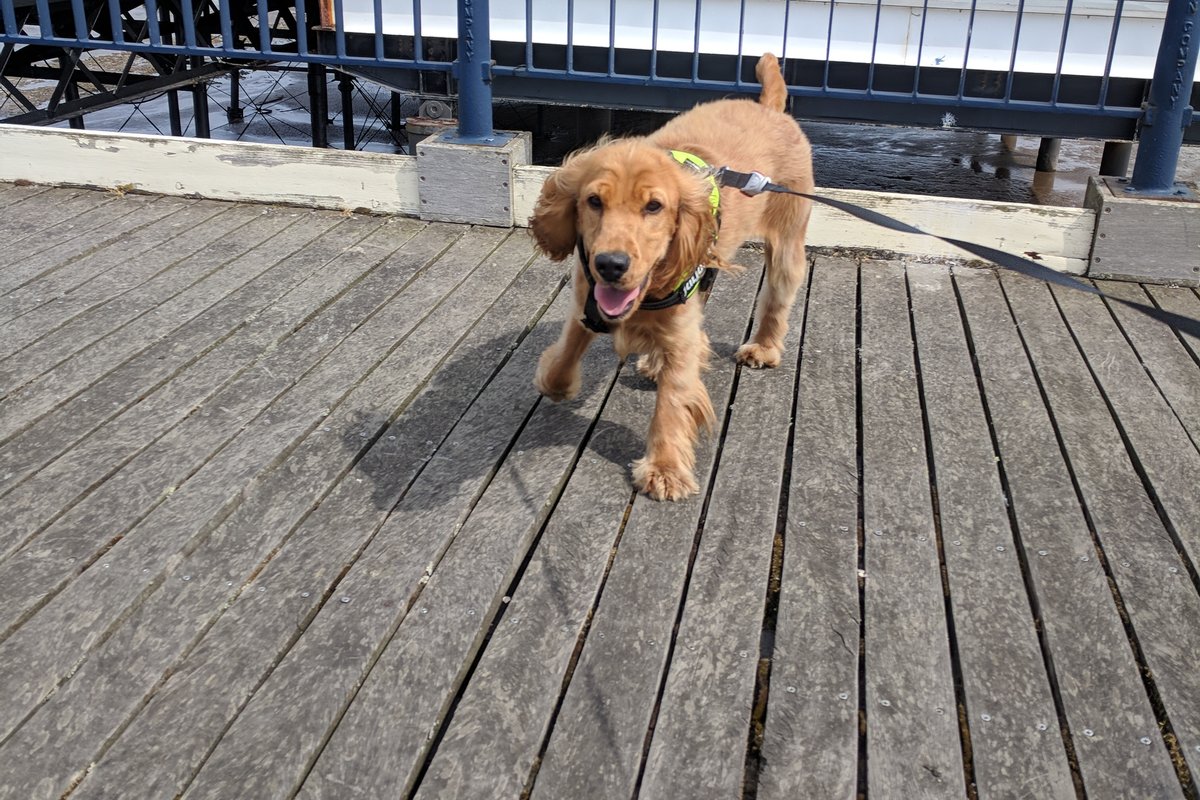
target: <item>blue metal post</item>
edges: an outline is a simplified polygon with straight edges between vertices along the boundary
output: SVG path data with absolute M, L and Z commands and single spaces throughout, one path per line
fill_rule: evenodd
M 1173 183 L 1185 129 L 1191 121 L 1193 109 L 1189 105 L 1200 44 L 1200 0 L 1169 0 L 1148 103 L 1145 108 L 1139 139 L 1139 149 L 1131 181 L 1126 190 L 1130 195 L 1169 196 L 1188 193 Z
M 496 138 L 493 130 L 489 4 L 488 0 L 458 0 L 458 54 L 455 70 L 459 92 L 459 108 L 458 139 L 466 142 L 492 144 Z

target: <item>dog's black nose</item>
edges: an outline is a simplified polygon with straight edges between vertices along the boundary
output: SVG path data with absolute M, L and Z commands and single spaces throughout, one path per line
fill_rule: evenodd
M 602 279 L 609 282 L 617 282 L 629 268 L 630 259 L 627 253 L 613 251 L 596 254 L 593 261 L 596 270 Z

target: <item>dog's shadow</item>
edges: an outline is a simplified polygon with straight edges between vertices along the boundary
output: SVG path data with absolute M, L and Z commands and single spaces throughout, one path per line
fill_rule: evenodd
M 539 397 L 532 386 L 534 361 L 524 358 L 525 369 L 511 365 L 494 373 L 494 366 L 520 342 L 522 331 L 516 329 L 480 343 L 460 346 L 431 376 L 428 383 L 395 420 L 380 409 L 355 409 L 338 432 L 343 448 L 359 456 L 352 470 L 352 479 L 371 483 L 373 504 L 378 510 L 390 511 L 412 478 L 423 473 L 423 490 L 404 493 L 404 502 L 414 509 L 440 508 L 460 495 L 459 487 L 477 484 L 492 471 L 511 446 L 526 452 L 578 446 L 582 419 L 589 423 L 604 409 L 588 402 L 609 389 L 610 369 L 617 359 L 607 339 L 597 339 L 583 364 L 581 391 L 576 399 L 559 404 Z M 652 396 L 638 398 L 645 411 L 628 425 L 602 418 L 595 421 L 589 440 L 590 451 L 629 472 L 629 464 L 644 454 L 645 436 L 655 402 Z M 617 380 L 620 386 L 639 393 L 654 393 L 655 384 L 635 371 L 632 357 L 623 367 Z M 559 322 L 544 323 L 528 335 L 535 353 L 553 341 Z M 713 362 L 732 358 L 737 345 L 713 342 Z M 538 410 L 521 431 L 519 445 L 514 441 L 523 416 L 537 401 Z M 436 469 L 428 471 L 424 468 L 441 457 Z M 445 455 L 459 453 L 448 464 Z

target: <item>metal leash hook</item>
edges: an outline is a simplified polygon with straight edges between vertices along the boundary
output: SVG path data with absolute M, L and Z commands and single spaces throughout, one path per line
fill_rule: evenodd
M 720 185 L 735 188 L 748 196 L 755 196 L 770 190 L 772 182 L 770 178 L 758 172 L 743 173 L 731 171 L 728 167 L 721 167 L 714 173 L 714 177 Z

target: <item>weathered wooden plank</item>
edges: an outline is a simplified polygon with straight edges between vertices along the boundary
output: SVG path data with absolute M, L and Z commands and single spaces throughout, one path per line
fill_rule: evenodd
M 262 479 L 322 418 L 323 411 L 342 397 L 391 350 L 391 333 L 408 331 L 426 312 L 424 286 L 405 297 L 403 287 L 461 231 L 430 228 L 415 237 L 398 257 L 394 273 L 382 266 L 360 281 L 333 306 L 329 318 L 312 321 L 261 364 L 210 402 L 217 415 L 194 414 L 161 441 L 167 445 L 149 450 L 55 524 L 28 549 L 42 558 L 15 557 L 0 565 L 0 574 L 23 567 L 19 594 L 4 610 L 6 622 L 61 590 L 74 574 L 60 569 L 72 553 L 85 563 L 103 553 L 105 564 L 122 563 L 120 597 L 131 603 L 156 574 L 134 571 L 134 565 L 169 565 L 198 545 L 245 497 L 246 483 Z M 14 655 L 6 664 L 36 661 L 56 664 L 56 668 L 0 672 L 14 702 L 6 710 L 41 699 L 46 686 L 60 677 L 66 650 L 75 655 L 80 645 L 95 639 L 98 625 L 119 623 L 123 609 L 96 602 L 95 584 L 110 581 L 103 570 L 89 570 L 83 589 L 60 595 L 0 647 Z M 115 545 L 84 534 L 98 528 L 119 531 Z M 179 492 L 173 492 L 181 464 L 195 472 Z M 240 434 L 229 435 L 227 415 L 246 427 Z M 391 251 L 384 241 L 382 250 L 364 256 L 369 265 Z M 215 445 L 222 448 L 215 457 L 189 461 Z M 412 283 L 437 281 L 425 275 Z
M 0 297 L 0 330 L 6 337 L 16 335 L 28 326 L 41 331 L 43 326 L 28 320 L 17 326 L 14 321 L 45 304 L 75 307 L 85 298 L 105 298 L 141 282 L 159 271 L 171 253 L 163 246 L 171 239 L 203 229 L 204 222 L 230 207 L 221 204 L 165 199 L 146 208 L 143 215 L 162 214 L 115 242 L 97 249 Z
M 642 428 L 654 409 L 654 395 L 642 382 L 631 377 L 617 382 L 578 464 L 497 627 L 493 631 L 418 789 L 417 797 L 515 797 L 521 795 L 550 724 L 576 644 L 587 623 L 588 615 L 602 588 L 612 548 L 618 543 L 624 516 L 632 501 L 625 456 L 634 449 L 632 431 Z
M 856 299 L 858 275 L 857 264 L 849 259 L 818 257 L 813 268 L 798 386 L 791 478 L 770 687 L 761 751 L 758 796 L 764 800 L 787 798 L 855 798 L 857 790 L 859 722 L 858 705 L 859 658 L 858 517 Z
M 253 355 L 256 361 L 215 394 L 209 394 L 207 407 L 192 405 L 174 409 L 177 418 L 180 411 L 190 412 L 180 425 L 145 449 L 142 441 L 133 460 L 118 460 L 115 473 L 79 506 L 75 505 L 91 487 L 90 466 L 107 457 L 113 442 L 105 435 L 92 435 L 81 446 L 39 472 L 7 498 L 14 516 L 0 521 L 0 553 L 7 554 L 35 536 L 53 519 L 59 532 L 86 523 L 92 530 L 99 522 L 90 516 L 98 512 L 106 527 L 115 524 L 126 515 L 133 520 L 166 497 L 160 493 L 177 485 L 235 436 L 242 427 L 330 351 L 383 300 L 371 294 L 372 283 L 389 284 L 389 274 L 378 269 L 365 289 L 355 282 L 368 273 L 399 244 L 372 222 L 365 224 L 353 249 L 342 251 L 327 268 L 304 283 L 306 291 L 316 295 L 318 309 L 327 302 L 336 301 L 315 327 L 301 317 L 299 333 L 283 341 L 278 350 Z M 65 560 L 44 562 L 51 575 L 62 575 L 53 565 L 68 565 L 73 572 L 87 565 L 87 554 L 108 539 L 73 539 L 71 556 L 83 561 L 76 566 Z M 38 572 L 31 562 L 22 579 L 26 589 L 34 591 Z M 49 389 L 62 374 L 55 372 L 35 385 Z M 54 550 L 42 542 L 36 549 L 45 557 Z M 312 305 L 299 296 L 290 299 L 311 309 Z M 116 436 L 131 432 L 128 427 L 111 431 Z M 139 413 L 136 409 L 125 421 L 136 422 Z M 413 233 L 408 229 L 397 233 L 405 239 Z M 351 285 L 352 291 L 339 298 Z M 368 247 L 373 236 L 378 240 Z
M 1169 759 L 1161 745 L 1145 746 L 1126 732 L 1141 730 L 1154 737 L 1155 720 L 1093 543 L 1064 456 L 1057 443 L 1055 428 L 997 278 L 990 270 L 958 270 L 954 277 L 967 318 L 972 344 L 1022 546 L 1038 623 L 1042 627 L 1060 710 L 1060 720 L 1030 720 L 1041 732 L 1068 740 L 1085 790 L 1092 796 L 1117 797 L 1145 795 L 1145 786 L 1158 787 L 1148 795 L 1168 797 L 1177 792 Z M 1085 729 L 1099 735 L 1083 736 Z
M 1002 279 L 1053 412 L 1068 457 L 1071 461 L 1081 497 L 1176 736 L 1191 764 L 1200 764 L 1200 682 L 1195 681 L 1195 653 L 1200 652 L 1200 596 L 1189 577 L 1180 551 L 1165 529 L 1131 461 L 1104 396 L 1096 390 L 1092 375 L 1078 350 L 1062 346 L 1071 340 L 1053 298 L 1043 284 Z M 1150 761 L 1150 750 L 1161 747 L 1160 737 L 1152 730 L 1113 727 L 1099 734 L 1097 726 L 1089 725 L 1097 734 L 1119 737 L 1133 741 L 1151 736 L 1152 748 L 1143 747 L 1140 759 L 1129 764 Z M 1130 792 L 1155 794 L 1157 788 L 1149 777 L 1131 785 Z M 1058 305 L 1065 310 L 1074 306 L 1074 298 L 1059 298 Z M 1196 526 L 1197 516 L 1190 517 L 1187 525 Z M 1115 352 L 1109 354 L 1115 360 L 1123 356 Z M 1117 343 L 1128 350 L 1123 338 Z M 1083 321 L 1072 314 L 1073 323 Z
M 120 771 L 121 752 L 130 745 L 141 759 L 140 737 L 148 731 L 166 754 L 152 770 L 162 780 L 173 774 L 186 781 L 229 720 L 208 715 L 232 701 L 231 716 L 259 682 L 259 672 L 240 672 L 216 684 L 195 685 L 183 676 L 200 672 L 199 660 L 171 666 L 187 654 L 211 625 L 208 641 L 218 641 L 219 669 L 249 666 L 250 662 L 227 657 L 245 642 L 266 671 L 275 663 L 275 652 L 244 623 L 229 628 L 220 615 L 233 603 L 235 616 L 243 606 L 234 602 L 250 580 L 270 581 L 281 563 L 294 563 L 292 549 L 305 553 L 302 576 L 312 604 L 327 594 L 314 584 L 323 573 L 332 583 L 362 545 L 360 520 L 377 520 L 365 530 L 377 529 L 392 504 L 390 494 L 402 491 L 425 464 L 427 456 L 469 405 L 479 386 L 508 354 L 508 337 L 519 335 L 556 285 L 546 261 L 522 274 L 496 304 L 496 295 L 530 258 L 530 242 L 515 237 L 499 252 L 488 256 L 489 247 L 506 233 L 478 231 L 468 233 L 446 257 L 460 261 L 465 280 L 389 357 L 277 470 L 264 480 L 230 518 L 175 570 L 173 577 L 134 614 L 6 745 L 12 752 L 28 751 L 20 792 L 52 777 L 54 797 L 104 752 L 108 742 L 138 715 L 115 749 L 113 762 L 103 762 L 94 785 L 102 795 L 105 777 Z M 277 620 L 292 617 L 298 592 L 272 592 L 246 596 L 255 614 L 266 614 L 260 627 L 289 643 L 296 634 Z M 158 731 L 153 720 L 182 713 L 169 698 L 191 697 L 185 707 L 194 708 L 195 692 L 219 694 L 195 723 Z M 143 699 L 169 669 L 179 675 L 142 711 Z M 325 538 L 318 548 L 317 521 L 325 522 Z M 405 411 L 389 428 L 382 427 L 402 407 Z M 466 261 L 472 251 L 479 270 Z M 448 364 L 440 362 L 455 347 Z
M 1094 176 L 1089 178 L 1084 205 L 1098 212 L 1088 275 L 1099 277 L 1161 283 L 1184 283 L 1194 286 L 1200 283 L 1200 267 L 1195 266 L 1194 254 L 1200 243 L 1195 232 L 1200 219 L 1200 209 L 1192 203 L 1180 202 L 1173 198 L 1135 197 L 1127 194 L 1128 187 L 1114 177 Z M 1155 233 L 1155 247 L 1146 247 L 1145 236 L 1149 230 Z
M 50 187 L 25 183 L 15 183 L 6 181 L 0 183 L 3 193 L 1 200 L 5 206 L 11 206 L 48 191 Z
M 686 583 L 688 564 L 706 492 L 699 496 L 676 503 L 658 503 L 639 494 L 632 509 L 555 724 L 551 730 L 533 788 L 533 797 L 600 797 L 632 795 L 643 756 L 643 748 L 666 667 L 673 632 Z M 716 354 L 704 381 L 720 417 L 728 406 L 736 373 L 730 359 L 745 334 L 761 270 L 754 268 L 739 277 L 722 276 L 707 308 L 705 325 Z M 706 487 L 717 456 L 716 435 L 702 438 L 696 454 L 698 484 Z M 622 454 L 629 460 L 640 454 L 641 441 L 635 439 Z M 744 264 L 758 259 L 743 251 Z
M 167 271 L 183 258 L 210 245 L 214 239 L 229 232 L 239 219 L 226 213 L 233 208 L 215 204 L 197 204 L 181 210 L 146 231 L 146 240 L 155 240 L 159 243 L 141 249 L 136 235 L 128 237 L 110 253 L 105 251 L 12 292 L 0 301 L 12 300 L 0 310 L 0 335 L 5 342 L 0 347 L 0 356 L 7 356 L 55 330 L 74 317 L 123 294 Z M 59 288 L 60 282 L 80 275 L 76 267 L 89 270 L 81 286 Z
M 26 345 L 21 344 L 22 337 L 0 348 L 0 396 L 6 395 L 56 366 L 68 357 L 147 312 L 155 312 L 142 325 L 156 318 L 159 326 L 168 322 L 179 324 L 186 320 L 179 311 L 182 301 L 168 302 L 182 291 L 209 277 L 228 262 L 295 220 L 294 216 L 264 215 L 263 210 L 250 207 L 238 207 L 204 222 L 204 236 L 191 244 L 197 250 L 188 255 L 184 243 L 178 243 L 180 260 L 145 283 L 75 316 L 60 327 Z M 119 339 L 136 353 L 143 340 L 124 331 Z M 124 360 L 118 355 L 101 363 L 114 366 Z M 35 311 L 25 318 L 39 316 Z
M 8 206 L 0 217 L 0 240 L 13 247 L 47 236 L 59 225 L 111 201 L 113 196 L 91 190 L 74 189 L 48 191 L 36 204 Z
M 548 514 L 578 454 L 581 442 L 610 387 L 618 364 L 612 356 L 597 350 L 585 359 L 590 380 L 577 404 L 563 405 L 539 403 L 485 490 L 473 480 L 453 477 L 436 488 L 436 496 L 410 494 L 388 523 L 422 536 L 389 537 L 376 552 L 367 552 L 339 586 L 338 593 L 363 598 L 362 607 L 350 617 L 338 604 L 327 604 L 311 629 L 263 709 L 213 755 L 190 789 L 194 797 L 222 797 L 242 786 L 269 794 L 293 791 L 305 780 L 301 794 L 387 796 L 410 779 L 440 714 L 448 706 L 464 670 L 479 645 L 526 548 Z M 333 679 L 330 693 L 322 693 L 318 717 L 303 719 L 302 739 L 274 736 L 280 710 L 299 687 L 310 685 L 314 657 L 322 667 L 319 680 Z M 285 740 L 299 760 L 266 768 Z M 368 629 L 358 621 L 366 615 L 375 619 Z M 263 734 L 274 739 L 270 745 L 258 746 Z M 336 660 L 317 655 L 337 651 Z
M 111 187 L 132 186 L 141 191 L 170 195 L 198 196 L 221 200 L 268 202 L 341 210 L 364 209 L 380 213 L 416 215 L 419 211 L 416 158 L 405 155 L 152 135 L 0 125 L 0 148 L 12 156 L 1 165 L 0 178 L 35 180 L 51 184 Z
M 1136 350 L 1139 361 L 1146 370 L 1195 445 L 1200 446 L 1200 371 L 1194 358 L 1181 343 L 1178 334 L 1168 327 L 1119 303 L 1110 303 L 1109 306 Z M 1128 282 L 1100 281 L 1096 286 L 1110 296 L 1143 303 L 1149 302 L 1143 287 Z M 1196 310 L 1200 314 L 1200 303 Z
M 1145 287 L 1157 305 L 1168 311 L 1193 318 L 1200 318 L 1200 294 L 1184 288 L 1157 286 L 1152 285 Z M 1196 360 L 1200 363 L 1200 337 L 1196 337 L 1181 331 L 1178 335 L 1181 341 Z
M 884 797 L 961 797 L 965 785 L 942 583 L 911 334 L 903 272 L 894 265 L 868 261 L 861 266 L 861 384 L 865 646 L 865 705 L 869 793 Z
M 736 797 L 742 793 L 760 659 L 767 657 L 762 647 L 768 589 L 796 385 L 796 370 L 804 325 L 806 292 L 802 290 L 792 308 L 784 352 L 795 355 L 773 371 L 740 371 L 735 405 L 730 408 L 725 438 L 697 550 L 647 757 L 640 791 L 647 797 Z
M 1118 426 L 1133 452 L 1139 469 L 1144 473 L 1152 488 L 1155 500 L 1191 562 L 1193 569 L 1200 568 L 1200 494 L 1196 490 L 1200 474 L 1200 453 L 1189 439 L 1186 431 L 1147 373 L 1145 368 L 1100 298 L 1060 288 L 1053 291 L 1094 375 L 1110 405 Z M 1200 379 L 1200 368 L 1193 366 L 1192 374 Z
M 58 224 L 53 229 L 42 233 L 34 239 L 26 238 L 21 247 L 0 252 L 0 292 L 7 292 L 68 263 L 72 260 L 144 224 L 141 215 L 144 209 L 157 202 L 160 197 L 145 195 L 132 195 L 117 199 L 113 199 L 69 221 Z
M 221 282 L 211 287 L 220 292 L 241 280 L 242 285 L 176 330 L 105 376 L 86 356 L 68 361 L 80 371 L 68 378 L 68 365 L 60 366 L 57 378 L 19 396 L 25 401 L 19 412 L 7 398 L 1 431 L 11 432 L 32 419 L 38 419 L 0 447 L 0 496 L 103 425 L 119 417 L 128 428 L 122 438 L 107 441 L 103 460 L 83 469 L 87 471 L 116 464 L 163 433 L 209 395 L 221 389 L 228 378 L 246 368 L 323 305 L 329 297 L 305 290 L 304 282 L 364 236 L 362 227 L 313 212 L 300 212 L 299 223 L 240 258 L 221 273 Z M 82 393 L 73 387 L 84 386 L 103 375 Z M 137 402 L 136 414 L 125 414 Z
M 969 728 L 975 787 L 980 798 L 1074 798 L 1075 792 L 1063 741 L 1050 730 L 1039 732 L 1035 720 L 1049 724 L 1057 715 L 1003 492 L 994 451 L 948 267 L 912 264 L 907 267 L 929 436 L 932 452 L 944 559 L 965 701 L 964 720 Z
M 374 601 L 361 589 L 349 595 L 341 574 L 347 566 L 372 572 L 391 590 L 408 596 L 418 593 L 426 570 L 468 513 L 537 400 L 529 391 L 529 377 L 541 349 L 554 339 L 554 324 L 543 324 L 522 342 L 513 356 L 479 394 L 477 370 L 504 357 L 560 284 L 546 275 L 560 271 L 542 260 L 527 273 L 534 281 L 519 280 L 488 315 L 480 331 L 433 382 L 424 402 L 402 415 L 393 428 L 396 441 L 370 451 L 358 471 L 380 477 L 374 486 L 347 480 L 316 509 L 292 539 L 254 581 L 268 591 L 247 593 L 223 616 L 178 670 L 178 678 L 160 692 L 82 786 L 83 796 L 106 796 L 133 776 L 171 794 L 188 784 L 226 731 L 242 742 L 241 730 L 270 730 L 263 742 L 252 741 L 243 755 L 260 762 L 257 781 L 269 785 L 295 784 L 352 697 L 357 680 L 370 666 L 377 641 L 367 633 L 379 625 L 385 638 L 394 616 L 408 608 Z M 332 608 L 321 610 L 333 591 L 359 604 L 351 628 L 342 614 L 327 628 Z M 463 418 L 445 417 L 443 430 L 454 427 L 446 442 L 431 441 L 444 409 L 468 407 Z M 308 699 L 300 706 L 292 700 L 298 670 Z M 298 620 L 304 634 L 277 625 L 280 616 Z M 288 760 L 277 758 L 279 737 L 289 737 Z M 390 558 L 398 549 L 410 553 L 418 551 L 412 560 Z M 562 300 L 548 318 L 559 320 L 566 309 Z M 406 528 L 402 522 L 427 519 L 421 528 Z M 313 646 L 337 637 L 338 647 Z M 304 676 L 325 675 L 320 683 Z

